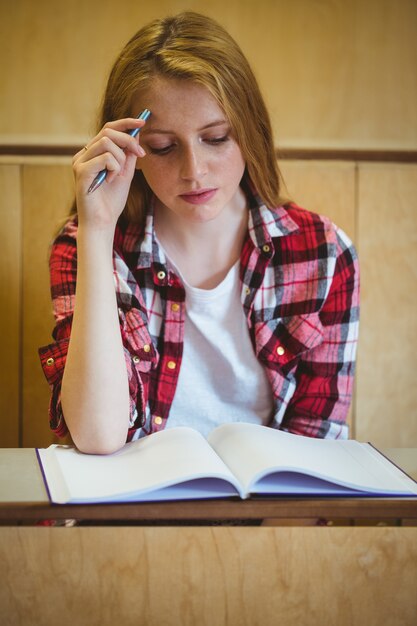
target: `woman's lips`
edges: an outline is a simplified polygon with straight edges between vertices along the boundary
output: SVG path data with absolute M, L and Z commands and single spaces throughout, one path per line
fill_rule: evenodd
M 179 196 L 188 203 L 197 205 L 199 204 L 203 204 L 209 201 L 214 196 L 217 191 L 217 188 L 213 188 L 209 189 L 205 189 L 197 190 L 193 192 L 182 194 Z

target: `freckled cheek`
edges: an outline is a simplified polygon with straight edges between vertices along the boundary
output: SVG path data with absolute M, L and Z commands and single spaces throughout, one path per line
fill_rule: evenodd
M 144 175 L 147 180 L 163 178 L 169 176 L 170 171 L 173 169 L 168 166 L 167 168 L 167 163 L 162 161 L 161 159 L 156 159 L 151 155 L 139 159 L 140 167 Z
M 237 179 L 240 181 L 244 173 L 245 167 L 245 163 L 243 159 L 235 156 L 235 158 L 233 158 L 224 163 L 222 170 L 226 176 L 228 176 L 232 179 Z
M 238 170 L 245 167 L 245 163 L 244 158 L 240 149 L 236 144 L 229 146 L 224 152 L 222 156 L 224 162 L 228 164 L 229 168 Z

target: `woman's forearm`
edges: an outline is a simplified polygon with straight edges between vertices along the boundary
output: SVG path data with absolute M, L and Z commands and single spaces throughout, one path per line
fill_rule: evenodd
M 113 233 L 106 230 L 83 229 L 80 225 L 77 240 L 77 282 L 74 314 L 67 360 L 63 378 L 61 399 L 64 416 L 75 445 L 83 452 L 103 454 L 115 451 L 125 444 L 129 420 L 129 392 L 127 372 L 120 330 L 113 274 L 112 257 Z

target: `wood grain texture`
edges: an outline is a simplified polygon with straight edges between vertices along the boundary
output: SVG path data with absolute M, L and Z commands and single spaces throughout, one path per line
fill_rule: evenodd
M 174 502 L 79 505 L 53 505 L 46 502 L 47 498 L 41 487 L 33 495 L 31 499 L 13 499 L 6 502 L 0 502 L 0 520 L 3 524 L 12 525 L 18 521 L 28 525 L 40 520 L 57 520 L 62 521 L 67 519 L 86 520 L 100 523 L 104 522 L 141 523 L 157 524 L 162 521 L 168 525 L 175 525 L 176 520 L 189 520 L 201 525 L 207 525 L 208 521 L 231 520 L 246 520 L 259 521 L 267 519 L 284 520 L 292 520 L 294 526 L 315 518 L 341 522 L 367 520 L 372 520 L 373 525 L 377 526 L 379 522 L 388 520 L 401 527 L 403 518 L 417 526 L 417 503 L 415 498 L 329 498 L 325 499 L 307 498 L 299 498 L 234 501 L 192 501 Z M 21 480 L 19 487 L 23 493 L 27 485 L 23 485 Z
M 359 181 L 358 200 L 359 210 L 358 243 L 361 266 L 361 332 L 357 377 L 357 438 L 369 440 L 380 447 L 404 447 L 417 445 L 417 387 L 416 382 L 417 360 L 416 354 L 417 334 L 417 165 L 392 165 L 362 164 L 359 168 Z
M 355 172 L 356 166 L 354 162 L 310 161 L 285 161 L 278 162 L 284 181 L 284 194 L 287 190 L 287 196 L 301 206 L 310 210 L 326 216 L 345 231 L 354 242 L 356 238 L 355 191 Z
M 310 626 L 328 624 L 340 626 L 365 625 L 414 626 L 417 607 L 415 584 L 417 569 L 417 529 L 407 528 L 185 528 L 127 528 L 0 528 L 0 575 L 3 582 L 0 590 L 3 624 L 17 626 L 60 624 L 66 626 L 129 624 L 152 626 L 270 626 L 278 624 Z
M 283 150 L 276 150 L 277 158 L 286 160 L 350 161 L 413 163 L 417 163 L 417 150 L 388 150 L 384 149 L 378 150 L 343 149 L 320 149 L 287 148 Z M 34 159 L 38 157 L 47 158 L 68 157 L 73 155 L 83 148 L 83 145 L 60 144 L 4 144 L 0 144 L 0 163 L 5 159 L 10 162 L 14 159 Z
M 23 390 L 23 446 L 32 447 L 45 447 L 54 441 L 49 425 L 47 412 L 50 394 L 49 387 L 43 374 L 38 356 L 38 348 L 52 341 L 51 333 L 54 325 L 49 285 L 49 270 L 48 266 L 49 248 L 58 226 L 69 212 L 73 194 L 72 172 L 69 165 L 28 165 L 23 165 L 23 278 L 22 282 L 23 304 L 23 324 L 22 328 L 23 358 L 22 384 Z
M 195 0 L 187 5 L 220 21 L 238 41 L 252 65 L 268 104 L 278 145 L 288 148 L 417 149 L 417 82 L 414 75 L 417 62 L 417 3 L 413 0 L 330 0 L 289 2 L 285 0 L 228 0 Z M 176 0 L 161 0 L 151 3 L 119 0 L 116 13 L 113 4 L 95 0 L 74 0 L 63 4 L 57 12 L 55 0 L 20 0 L 11 5 L 5 2 L 0 4 L 0 43 L 2 98 L 2 114 L 0 118 L 0 143 L 85 143 L 93 131 L 97 109 L 111 64 L 119 51 L 135 31 L 150 20 L 180 11 L 186 6 Z M 28 92 L 31 96 L 30 107 L 26 106 Z
M 0 360 L 0 447 L 19 446 L 20 383 L 20 353 L 21 291 L 21 238 L 20 167 L 16 165 L 0 165 L 0 187 L 1 191 L 0 206 L 0 239 L 2 247 L 0 258 L 0 335 L 1 339 Z

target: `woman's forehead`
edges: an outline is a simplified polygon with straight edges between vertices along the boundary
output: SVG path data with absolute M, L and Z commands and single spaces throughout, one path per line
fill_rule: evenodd
M 147 108 L 151 110 L 151 117 L 141 134 L 148 134 L 157 130 L 164 131 L 171 131 L 170 127 L 175 128 L 180 124 L 190 125 L 198 129 L 203 129 L 213 126 L 228 123 L 227 116 L 207 87 L 191 80 L 157 77 L 152 83 L 150 87 L 139 93 L 132 101 L 132 115 L 137 115 L 140 110 Z

